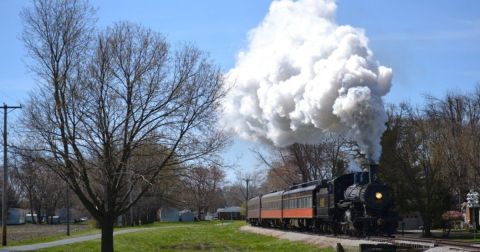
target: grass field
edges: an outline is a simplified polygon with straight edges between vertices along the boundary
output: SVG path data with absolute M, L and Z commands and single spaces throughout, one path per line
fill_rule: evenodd
M 38 224 L 26 224 L 22 225 L 9 225 L 7 231 L 8 238 L 7 239 L 9 246 L 13 246 L 31 244 L 51 241 L 89 234 L 101 232 L 99 230 L 94 228 L 90 225 L 84 224 L 72 224 L 70 228 L 71 232 L 71 236 L 66 236 L 66 225 L 60 224 L 56 225 Z
M 8 246 L 16 246 L 47 242 L 94 234 L 100 234 L 102 230 L 94 227 L 94 224 L 90 223 L 86 223 L 82 224 L 71 224 L 70 230 L 72 235 L 68 236 L 66 234 L 66 225 L 64 224 L 53 225 L 41 224 L 9 225 L 8 228 Z M 156 223 L 154 224 L 146 224 L 139 226 L 132 227 L 128 226 L 124 227 L 115 227 L 115 230 L 138 228 L 155 227 L 166 225 L 170 226 L 174 225 L 178 225 L 181 223 Z
M 217 222 L 203 222 L 188 224 L 165 224 L 165 223 L 153 225 L 149 230 L 135 233 L 123 234 L 114 237 L 114 244 L 116 252 L 127 251 L 197 251 L 201 250 L 212 251 L 305 251 L 317 251 L 326 252 L 335 251 L 331 248 L 327 248 L 321 249 L 317 247 L 301 243 L 291 242 L 270 237 L 253 234 L 239 231 L 239 228 L 246 223 L 241 221 L 223 223 Z M 63 246 L 55 247 L 39 251 L 100 251 L 100 240 L 95 240 Z

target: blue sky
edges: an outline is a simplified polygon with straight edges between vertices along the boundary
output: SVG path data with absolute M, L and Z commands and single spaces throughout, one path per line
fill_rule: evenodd
M 443 96 L 447 91 L 470 92 L 480 80 L 480 1 L 470 0 L 449 1 L 445 0 L 416 1 L 346 0 L 338 0 L 337 23 L 350 25 L 364 29 L 375 57 L 383 65 L 393 68 L 394 74 L 392 91 L 386 96 L 386 102 L 395 103 L 406 101 L 416 104 L 421 104 L 423 95 Z M 98 9 L 98 25 L 103 28 L 118 20 L 127 20 L 138 23 L 164 34 L 171 43 L 192 42 L 202 49 L 210 53 L 212 59 L 226 71 L 234 66 L 236 53 L 247 45 L 247 32 L 258 25 L 267 13 L 271 1 L 263 0 L 239 0 L 235 1 L 205 0 L 200 1 L 190 0 L 164 1 L 146 0 L 141 1 L 106 0 L 90 2 Z M 22 28 L 19 12 L 22 7 L 28 6 L 29 1 L 17 0 L 1 0 L 0 5 L 0 101 L 13 105 L 21 103 L 36 84 L 34 77 L 25 67 L 25 52 L 19 38 Z M 239 140 L 224 154 L 228 161 L 237 163 L 237 169 L 248 170 L 258 165 L 254 156 L 248 149 L 258 145 Z

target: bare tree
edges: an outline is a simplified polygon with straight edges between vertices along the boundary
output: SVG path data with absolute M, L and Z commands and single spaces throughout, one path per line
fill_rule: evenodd
M 178 196 L 182 188 L 182 184 L 181 177 L 185 170 L 182 166 L 171 166 L 162 169 L 158 176 L 157 181 L 148 190 L 144 195 L 125 215 L 125 220 L 124 224 L 133 225 L 141 223 L 150 223 L 155 221 L 157 210 L 164 206 L 179 206 Z M 160 156 L 161 150 L 151 149 L 147 148 L 147 149 L 138 151 L 140 155 L 133 158 L 130 162 L 132 166 L 143 167 L 151 166 L 161 161 Z M 132 195 L 132 198 L 141 191 L 143 185 L 136 185 L 138 186 L 131 191 Z M 146 153 L 150 158 L 144 158 Z
M 474 92 L 468 96 L 468 101 L 465 113 L 468 119 L 466 127 L 466 133 L 469 145 L 466 147 L 469 151 L 468 160 L 469 166 L 473 174 L 473 181 L 471 181 L 470 186 L 472 188 L 478 187 L 478 183 L 476 183 L 480 177 L 480 151 L 476 151 L 480 149 L 480 83 L 476 87 Z
M 178 206 L 182 203 L 178 201 L 178 195 L 180 194 L 181 182 L 177 174 L 166 174 L 162 172 L 160 181 L 153 185 L 135 205 L 124 215 L 125 225 L 137 225 L 147 223 L 151 223 L 155 221 L 157 217 L 156 214 L 159 209 L 165 206 Z M 132 193 L 138 193 L 135 189 Z
M 257 196 L 262 193 L 264 193 L 262 186 L 264 182 L 264 170 L 256 170 L 249 172 L 245 172 L 238 170 L 235 175 L 236 176 L 234 181 L 224 186 L 223 191 L 225 200 L 227 206 L 240 206 L 246 203 L 247 198 L 251 198 Z M 247 195 L 246 180 L 248 180 L 248 197 Z
M 461 95 L 448 94 L 444 99 L 439 99 L 432 97 L 428 97 L 425 111 L 431 121 L 435 131 L 442 135 L 443 140 L 443 144 L 438 147 L 437 151 L 443 154 L 438 156 L 443 159 L 442 166 L 451 179 L 446 181 L 457 195 L 465 195 L 468 191 L 468 183 L 457 183 L 467 176 L 469 169 L 467 161 L 468 153 L 464 148 L 468 148 L 468 139 L 465 139 L 467 129 L 464 124 L 466 117 L 465 109 L 468 102 L 468 98 Z M 462 197 L 458 199 L 462 201 L 458 203 L 464 202 Z
M 19 155 L 16 157 L 20 157 L 20 160 L 17 161 L 14 167 L 13 173 L 11 175 L 13 180 L 17 184 L 22 188 L 23 197 L 27 199 L 31 215 L 31 219 L 32 223 L 36 224 L 37 222 L 33 214 L 36 210 L 38 212 L 39 207 L 40 199 L 38 192 L 39 187 L 37 185 L 39 173 L 35 172 L 36 168 L 35 164 L 33 161 L 33 155 Z
M 21 187 L 19 183 L 16 183 L 15 179 L 12 179 L 12 174 L 9 174 L 9 182 L 7 186 L 7 205 L 9 208 L 13 208 L 20 207 L 21 202 L 23 194 Z M 3 181 L 0 181 L 0 186 L 3 186 Z M 3 166 L 0 166 L 0 168 L 3 172 Z M 3 173 L 0 173 L 0 175 L 4 176 L 3 175 Z M 1 202 L 0 204 L 0 208 L 2 206 Z M 0 216 L 1 218 L 1 213 Z
M 245 203 L 246 199 L 246 194 L 245 196 L 246 191 L 245 182 L 236 182 L 234 183 L 223 187 L 223 192 L 226 205 L 227 206 L 240 206 Z
M 480 93 L 479 86 L 473 94 L 465 95 L 457 93 L 449 93 L 443 98 L 427 97 L 426 113 L 433 123 L 436 131 L 442 135 L 443 143 L 438 149 L 438 152 L 443 153 L 438 157 L 443 159 L 442 166 L 448 175 L 447 182 L 455 195 L 459 210 L 469 189 L 477 187 L 476 182 L 479 177 L 480 155 L 478 152 L 480 137 L 480 103 L 478 98 Z M 458 181 L 464 181 L 464 183 L 458 183 Z
M 151 30 L 129 23 L 119 23 L 93 37 L 92 13 L 91 7 L 85 1 L 72 1 L 34 0 L 32 8 L 23 11 L 25 29 L 22 37 L 32 61 L 30 67 L 37 76 L 41 84 L 38 91 L 32 94 L 26 109 L 24 122 L 31 134 L 40 141 L 43 154 L 55 162 L 51 168 L 65 181 L 102 228 L 102 251 L 113 251 L 113 227 L 116 217 L 124 213 L 142 197 L 157 180 L 161 171 L 166 168 L 200 160 L 206 161 L 224 145 L 224 136 L 216 131 L 214 125 L 217 119 L 216 111 L 223 94 L 221 73 L 200 50 L 188 44 L 173 52 L 162 36 Z M 158 158 L 157 162 L 152 162 L 147 166 L 132 165 L 132 157 L 150 159 L 153 155 Z M 145 146 L 154 146 L 160 152 L 150 153 L 138 152 Z M 140 187 L 132 200 L 128 197 L 134 189 Z
M 10 175 L 12 182 L 11 184 L 16 186 L 18 191 L 21 195 L 24 206 L 30 210 L 32 223 L 52 222 L 58 208 L 65 206 L 65 201 L 66 185 L 52 168 L 56 164 L 53 160 L 40 156 L 41 152 L 33 151 L 34 141 L 32 141 L 27 144 L 23 143 L 15 146 L 14 151 L 15 163 L 13 171 Z M 79 200 L 73 197 L 70 201 L 78 201 Z M 49 218 L 39 218 L 46 215 Z M 37 214 L 38 218 L 35 218 L 33 214 Z M 83 209 L 77 205 L 77 209 Z
M 275 191 L 284 189 L 294 184 L 297 184 L 303 182 L 301 174 L 297 166 L 292 166 L 291 164 L 280 162 L 273 162 L 267 172 L 266 179 L 263 188 L 267 191 Z
M 352 150 L 357 146 L 340 134 L 330 133 L 326 133 L 318 143 L 319 144 L 294 144 L 284 149 L 282 156 L 282 160 L 286 160 L 296 166 L 300 172 L 302 177 L 302 181 L 304 182 L 335 177 L 343 174 L 346 169 L 346 162 L 347 155 L 351 154 Z
M 305 182 L 322 179 L 329 179 L 343 174 L 347 169 L 347 160 L 350 155 L 354 155 L 358 149 L 357 145 L 340 134 L 331 133 L 327 133 L 315 144 L 301 144 L 297 143 L 283 148 L 272 147 L 270 157 L 265 156 L 262 152 L 256 151 L 255 152 L 259 160 L 268 166 L 269 170 L 267 177 L 267 187 L 270 189 L 279 189 L 294 183 Z
M 217 207 L 222 195 L 220 191 L 224 182 L 225 174 L 218 166 L 205 167 L 199 166 L 191 167 L 183 180 L 184 189 L 183 191 L 183 195 L 185 206 L 197 211 L 197 218 L 202 219 L 202 213 L 206 213 L 210 210 L 213 210 Z
M 402 104 L 399 108 L 393 107 L 389 112 L 388 130 L 383 135 L 382 142 L 383 152 L 381 158 L 379 173 L 383 180 L 393 188 L 397 205 L 402 212 L 418 211 L 422 217 L 424 224 L 425 235 L 430 236 L 434 221 L 439 219 L 444 211 L 450 207 L 448 187 L 445 182 L 445 175 L 442 162 L 441 152 L 437 152 L 443 144 L 442 134 L 435 128 L 435 124 L 428 116 L 406 104 Z

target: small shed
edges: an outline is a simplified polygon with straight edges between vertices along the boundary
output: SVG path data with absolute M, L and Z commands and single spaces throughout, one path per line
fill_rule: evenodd
M 158 212 L 158 217 L 161 222 L 178 222 L 179 220 L 179 212 L 176 208 L 168 207 L 163 207 L 165 208 L 161 208 Z
M 41 219 L 43 223 L 52 224 L 61 224 L 60 219 L 61 218 L 57 215 L 53 215 L 55 216 L 41 216 Z
M 205 217 L 205 220 L 210 221 L 216 219 L 215 214 L 209 213 L 207 213 Z
M 16 225 L 25 224 L 26 222 L 26 212 L 24 209 L 16 208 L 10 208 L 8 209 L 7 220 L 7 225 Z
M 52 221 L 52 224 L 66 223 L 67 221 L 67 209 L 65 208 L 61 208 L 56 211 L 56 216 L 52 216 L 51 223 Z M 69 211 L 69 221 L 70 223 L 74 223 L 76 219 L 80 219 L 82 217 L 80 211 L 74 208 L 70 208 Z
M 399 231 L 406 230 L 416 230 L 423 226 L 423 221 L 419 213 L 417 212 L 411 212 L 409 213 L 404 214 L 400 215 L 401 219 L 398 224 L 398 229 Z
M 218 218 L 218 219 L 223 220 L 239 220 L 243 219 L 243 215 L 242 217 L 240 210 L 240 207 L 236 206 L 232 207 L 220 208 L 217 210 Z
M 194 214 L 189 210 L 184 210 L 179 212 L 179 217 L 180 215 L 179 220 L 182 222 L 193 222 L 194 220 Z
M 26 216 L 26 222 L 29 223 L 33 223 L 32 220 L 33 217 L 33 221 L 36 223 L 38 223 L 38 218 L 37 214 L 33 213 L 35 214 L 27 213 Z

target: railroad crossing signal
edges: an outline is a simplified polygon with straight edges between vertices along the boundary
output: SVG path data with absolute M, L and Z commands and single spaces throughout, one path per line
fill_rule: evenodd
M 475 209 L 479 207 L 479 193 L 474 191 L 472 188 L 468 194 L 467 192 L 467 206 L 474 209 L 473 214 L 473 218 L 474 236 L 474 241 L 476 238 L 477 223 Z
M 472 190 L 469 191 L 471 192 L 467 193 L 467 206 L 470 208 L 476 208 L 480 207 L 479 202 L 479 193 Z

